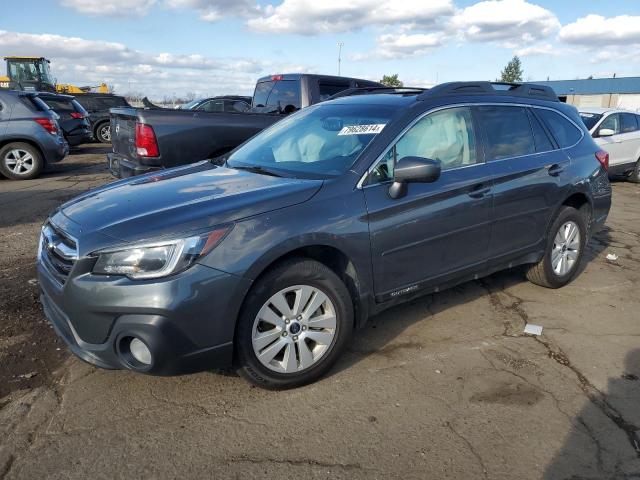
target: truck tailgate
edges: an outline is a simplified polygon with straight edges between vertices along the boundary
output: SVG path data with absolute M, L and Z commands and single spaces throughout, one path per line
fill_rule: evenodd
M 136 159 L 135 136 L 135 130 L 138 117 L 137 110 L 133 108 L 114 108 L 110 110 L 111 125 L 110 129 L 113 152 L 130 160 Z

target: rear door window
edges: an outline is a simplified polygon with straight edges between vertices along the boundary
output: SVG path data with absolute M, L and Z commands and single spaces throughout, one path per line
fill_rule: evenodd
M 621 121 L 621 133 L 628 133 L 633 132 L 638 130 L 638 124 L 636 120 L 636 115 L 629 113 L 620 113 Z
M 478 107 L 487 139 L 487 152 L 490 160 L 495 160 L 526 155 L 535 153 L 535 146 L 533 134 L 526 109 L 522 107 L 504 106 L 482 106 Z
M 569 147 L 575 145 L 580 139 L 582 135 L 582 131 L 567 119 L 558 113 L 547 109 L 535 109 L 536 113 L 542 119 L 560 147 L 563 148 Z

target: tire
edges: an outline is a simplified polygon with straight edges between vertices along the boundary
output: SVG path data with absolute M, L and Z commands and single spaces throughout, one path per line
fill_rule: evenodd
M 268 389 L 284 389 L 298 387 L 312 382 L 327 372 L 344 351 L 352 334 L 354 322 L 354 315 L 352 299 L 343 281 L 331 270 L 321 263 L 309 259 L 297 258 L 286 261 L 275 267 L 260 278 L 245 299 L 236 330 L 236 364 L 240 375 L 253 384 Z
M 531 265 L 526 273 L 528 280 L 535 284 L 549 288 L 559 288 L 569 283 L 577 275 L 588 237 L 587 225 L 584 215 L 572 207 L 564 206 L 559 212 L 550 229 L 543 258 L 537 264 Z M 567 225 L 577 228 L 577 238 L 572 232 Z M 569 234 L 569 241 L 564 240 Z M 558 261 L 558 254 L 561 258 Z
M 44 161 L 42 155 L 38 149 L 28 143 L 16 142 L 5 145 L 0 151 L 0 173 L 6 177 L 13 180 L 23 180 L 32 179 L 38 176 L 42 171 L 44 167 Z
M 636 163 L 633 171 L 629 174 L 628 178 L 628 182 L 629 181 L 633 183 L 640 183 L 640 158 Z
M 102 122 L 95 127 L 94 136 L 98 142 L 107 144 L 111 144 L 110 123 L 108 122 Z

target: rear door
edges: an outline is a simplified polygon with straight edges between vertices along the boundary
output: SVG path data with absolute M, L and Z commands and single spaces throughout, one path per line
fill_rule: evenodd
M 569 162 L 567 155 L 558 149 L 536 115 L 525 106 L 492 105 L 477 107 L 485 138 L 485 153 L 494 183 L 493 208 L 493 220 L 489 253 L 493 263 L 501 264 L 517 258 L 537 248 L 544 238 L 551 210 L 556 204 Z
M 418 120 L 388 151 L 371 170 L 363 190 L 367 204 L 371 243 L 376 297 L 379 302 L 422 288 L 435 287 L 449 280 L 480 272 L 485 266 L 489 243 L 492 196 L 490 174 L 483 160 L 471 109 L 467 107 L 453 107 L 431 113 Z M 410 183 L 405 197 L 392 199 L 388 193 L 393 177 L 395 162 L 405 156 L 417 156 L 440 160 L 442 167 L 441 177 L 433 183 Z

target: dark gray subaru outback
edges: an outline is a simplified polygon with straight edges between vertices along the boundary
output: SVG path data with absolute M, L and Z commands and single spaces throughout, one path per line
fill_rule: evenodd
M 385 89 L 345 92 L 338 98 L 301 110 L 248 140 L 221 163 L 203 162 L 120 181 L 86 193 L 61 206 L 43 225 L 38 264 L 44 310 L 58 333 L 77 356 L 97 366 L 166 375 L 234 365 L 246 379 L 266 388 L 294 387 L 314 380 L 326 372 L 342 353 L 354 329 L 365 324 L 367 317 L 399 302 L 522 264 L 530 281 L 546 287 L 559 288 L 574 278 L 590 235 L 603 225 L 610 207 L 611 191 L 607 175 L 608 157 L 594 143 L 573 107 L 560 103 L 550 89 L 530 84 L 514 85 L 479 83 L 446 83 L 429 90 Z

